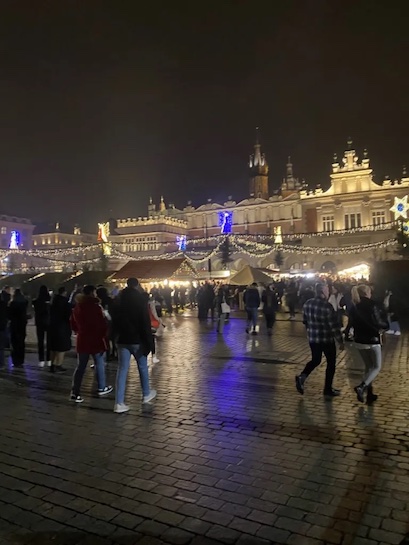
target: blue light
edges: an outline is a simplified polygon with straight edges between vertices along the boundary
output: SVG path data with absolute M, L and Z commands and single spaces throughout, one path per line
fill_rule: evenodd
M 232 232 L 233 216 L 233 212 L 228 212 L 224 211 L 226 212 L 219 212 L 219 225 L 221 228 L 221 234 L 228 234 Z
M 20 240 L 20 234 L 18 231 L 12 230 L 14 231 L 11 231 L 10 241 L 9 245 L 9 249 L 17 249 L 19 248 Z
M 177 247 L 178 245 L 178 250 L 183 252 L 186 251 L 186 235 L 179 235 L 176 237 Z
M 397 206 L 398 213 L 399 212 L 403 212 L 404 210 L 404 205 L 401 203 L 400 202 Z

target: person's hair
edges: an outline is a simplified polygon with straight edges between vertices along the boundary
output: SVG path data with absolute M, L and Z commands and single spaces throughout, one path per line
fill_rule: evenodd
M 257 287 L 257 283 L 255 282 L 254 282 L 250 285 L 253 286 Z
M 134 288 L 138 287 L 139 283 L 138 279 L 133 277 L 132 277 L 127 280 L 127 286 L 130 288 Z
M 38 295 L 38 299 L 49 301 L 50 299 L 50 295 L 48 289 L 46 285 L 41 285 L 39 289 Z
M 323 291 L 326 286 L 327 288 L 327 284 L 326 284 L 322 282 L 317 282 L 315 285 L 315 292 L 318 296 L 319 295 L 323 294 Z
M 361 285 L 353 286 L 353 287 L 351 291 L 351 296 L 353 304 L 357 304 L 360 303 L 362 297 L 369 297 L 371 294 L 371 290 L 370 286 L 363 284 L 359 284 Z
M 84 286 L 82 291 L 84 295 L 90 295 L 96 291 L 96 290 L 95 286 L 91 285 L 87 285 L 85 286 Z
M 67 291 L 66 287 L 62 286 L 58 288 L 58 292 L 57 290 L 58 295 L 62 295 L 63 294 Z
M 107 298 L 109 296 L 107 288 L 103 286 L 99 286 L 96 290 L 97 297 L 98 297 L 101 299 Z

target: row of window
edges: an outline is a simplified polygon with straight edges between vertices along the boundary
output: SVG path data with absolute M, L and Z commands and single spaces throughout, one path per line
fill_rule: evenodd
M 361 213 L 357 212 L 358 213 L 350 213 L 344 215 L 344 229 L 351 229 L 358 228 L 362 227 L 362 222 Z M 326 215 L 322 217 L 322 227 L 323 231 L 328 232 L 335 230 L 335 222 L 334 215 Z M 372 211 L 372 225 L 377 226 L 382 224 L 386 222 L 385 211 Z
M 26 229 L 22 229 L 21 232 L 22 237 L 27 238 L 28 234 L 28 230 Z M 7 227 L 3 226 L 0 229 L 0 233 L 3 235 L 7 234 Z M 9 233 L 16 230 L 17 229 L 11 228 L 9 231 Z
M 46 238 L 48 239 L 43 238 L 42 240 L 41 238 L 41 245 L 62 244 L 68 245 L 70 244 L 73 246 L 78 244 L 75 240 L 70 241 L 57 238 L 56 237 L 53 241 L 51 238 Z M 40 245 L 38 241 L 34 238 L 33 245 L 35 246 Z

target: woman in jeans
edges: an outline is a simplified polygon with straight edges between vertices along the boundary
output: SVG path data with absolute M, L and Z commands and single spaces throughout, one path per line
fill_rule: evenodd
M 372 384 L 374 380 L 380 372 L 382 363 L 381 340 L 381 330 L 387 329 L 388 325 L 382 317 L 380 310 L 376 304 L 371 298 L 372 295 L 370 287 L 366 285 L 353 286 L 352 293 L 352 298 L 353 306 L 350 312 L 350 324 L 353 328 L 354 332 L 354 344 L 365 364 L 365 376 L 363 382 L 354 388 L 359 402 L 364 403 L 366 393 L 366 400 L 368 404 L 375 402 L 378 396 L 374 394 Z

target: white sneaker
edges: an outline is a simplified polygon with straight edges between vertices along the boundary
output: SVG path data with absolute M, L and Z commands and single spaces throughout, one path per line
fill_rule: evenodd
M 157 395 L 157 391 L 153 389 L 151 389 L 149 394 L 148 395 L 143 397 L 143 403 L 147 403 L 153 400 Z
M 111 386 L 106 386 L 103 390 L 99 390 L 98 392 L 98 396 L 101 397 L 102 397 L 109 394 L 113 391 L 113 387 Z
M 159 363 L 160 361 L 160 359 L 155 355 L 153 355 L 152 358 L 152 363 L 155 364 Z
M 396 333 L 392 330 L 390 329 L 385 332 L 387 334 L 392 334 L 392 335 Z
M 130 409 L 130 407 L 125 404 L 116 404 L 114 407 L 114 412 L 117 413 L 124 413 L 129 411 Z
M 394 334 L 396 336 L 400 336 L 401 335 L 401 331 L 395 331 Z
M 44 361 L 40 361 L 38 365 L 40 368 L 43 368 L 45 364 L 45 362 Z

